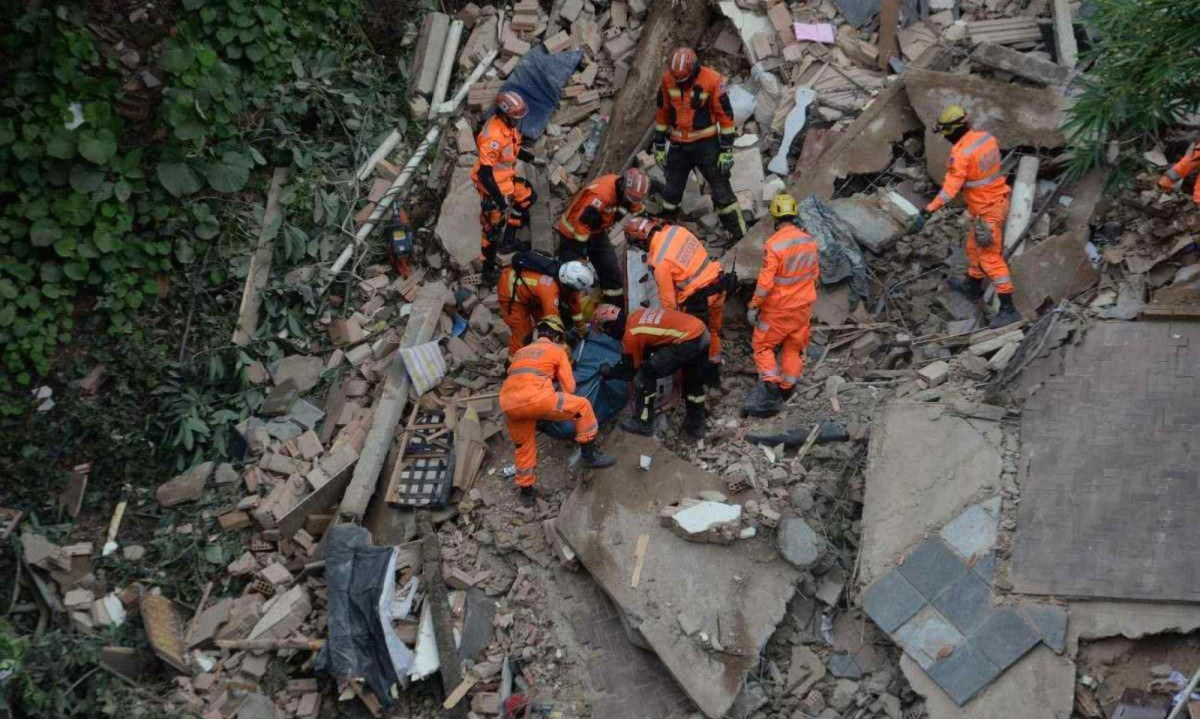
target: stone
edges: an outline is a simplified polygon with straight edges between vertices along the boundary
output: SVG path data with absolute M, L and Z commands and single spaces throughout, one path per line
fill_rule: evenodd
M 826 667 L 817 654 L 806 646 L 798 644 L 792 646 L 790 663 L 787 678 L 787 688 L 794 696 L 805 696 L 813 686 L 826 676 Z
M 82 607 L 89 607 L 95 601 L 95 594 L 90 590 L 82 588 L 77 588 L 69 591 L 63 596 L 63 603 L 68 609 L 72 609 Z
M 494 322 L 494 317 L 491 311 L 481 303 L 471 313 L 469 320 L 470 327 L 481 334 L 485 334 L 489 333 Z
M 260 693 L 255 692 L 247 695 L 237 709 L 235 719 L 278 719 L 277 709 L 271 699 Z
M 175 477 L 159 486 L 156 490 L 155 496 L 160 506 L 165 508 L 175 506 L 182 503 L 198 500 L 202 495 L 205 484 L 214 470 L 214 462 L 204 462 Z
M 272 373 L 273 382 L 277 387 L 282 386 L 290 382 L 300 394 L 316 386 L 319 382 L 324 363 L 321 357 L 298 355 L 291 355 L 280 360 Z
M 1099 273 L 1091 263 L 1086 251 L 1086 233 L 1070 233 L 1049 238 L 1010 260 L 1010 266 L 1015 290 L 1013 299 L 1016 307 L 1024 316 L 1031 317 L 1044 305 L 1054 305 L 1063 299 L 1073 297 L 1095 285 L 1099 278 Z
M 671 513 L 670 520 L 672 530 L 686 539 L 697 541 L 712 541 L 723 542 L 732 541 L 739 526 L 742 510 L 741 506 L 712 501 L 701 501 Z
M 1044 85 L 1057 86 L 1064 84 L 1070 76 L 1070 69 L 1031 54 L 1017 51 L 1005 46 L 987 42 L 977 44 L 972 60 L 992 68 L 1001 70 Z
M 859 683 L 848 679 L 839 679 L 835 685 L 834 690 L 828 701 L 829 707 L 840 712 L 845 711 L 854 701 L 858 691 Z
M 861 679 L 863 675 L 863 671 L 861 667 L 853 656 L 847 653 L 841 652 L 837 652 L 830 656 L 828 664 L 829 673 L 836 677 L 850 679 Z
M 129 561 L 139 561 L 145 557 L 146 553 L 145 547 L 141 545 L 126 545 L 122 547 L 122 556 Z
M 451 21 L 450 16 L 439 12 L 429 12 L 423 16 L 409 74 L 410 87 L 415 94 L 430 95 L 433 91 Z
M 777 538 L 778 547 L 781 554 L 788 562 L 801 569 L 806 569 L 810 568 L 819 562 L 825 554 L 825 540 L 812 529 L 802 518 L 790 517 L 781 522 L 778 529 Z
M 213 477 L 214 483 L 219 485 L 228 484 L 234 484 L 238 482 L 239 476 L 237 472 L 230 463 L 220 463 L 216 468 Z
M 881 253 L 892 247 L 904 234 L 904 227 L 898 223 L 873 200 L 864 197 L 837 198 L 830 203 L 836 214 L 853 229 L 856 241 L 865 249 L 877 254 Z

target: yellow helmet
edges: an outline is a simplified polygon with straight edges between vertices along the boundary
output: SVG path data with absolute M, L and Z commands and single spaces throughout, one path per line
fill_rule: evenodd
M 795 218 L 798 213 L 798 205 L 796 199 L 788 193 L 781 193 L 774 196 L 770 203 L 769 208 L 770 215 L 776 219 Z
M 945 107 L 939 116 L 934 128 L 938 132 L 943 135 L 949 135 L 967 123 L 967 114 L 965 109 L 961 105 L 953 104 Z
M 565 334 L 565 327 L 560 317 L 556 315 L 548 315 L 540 320 L 537 325 L 538 332 L 551 332 L 556 333 L 561 336 Z

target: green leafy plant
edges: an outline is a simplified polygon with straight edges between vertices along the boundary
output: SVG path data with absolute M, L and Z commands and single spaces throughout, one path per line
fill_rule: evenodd
M 1098 37 L 1081 60 L 1092 65 L 1078 81 L 1084 90 L 1069 110 L 1064 125 L 1071 144 L 1071 171 L 1075 177 L 1105 162 L 1110 142 L 1120 143 L 1117 178 L 1126 178 L 1141 165 L 1139 155 L 1165 127 L 1200 109 L 1200 2 L 1176 0 L 1098 0 L 1088 21 Z

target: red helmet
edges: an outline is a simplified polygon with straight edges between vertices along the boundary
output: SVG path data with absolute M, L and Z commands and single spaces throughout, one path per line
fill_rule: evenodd
M 668 67 L 670 73 L 676 82 L 684 82 L 690 79 L 693 75 L 698 65 L 698 59 L 694 50 L 687 47 L 680 47 L 673 50 L 669 58 Z
M 621 310 L 618 306 L 610 304 L 601 304 L 595 308 L 592 317 L 593 324 L 599 326 L 606 322 L 616 321 L 619 318 Z
M 624 233 L 627 240 L 635 243 L 644 244 L 649 241 L 655 227 L 654 221 L 647 217 L 641 216 L 635 216 L 628 219 L 624 225 Z
M 496 108 L 510 118 L 516 120 L 523 118 L 528 113 L 528 105 L 522 96 L 518 93 L 514 91 L 509 90 L 498 93 L 496 100 Z
M 638 203 L 645 199 L 649 192 L 650 186 L 650 181 L 648 175 L 639 168 L 634 167 L 626 170 L 622 175 L 623 196 L 631 203 Z

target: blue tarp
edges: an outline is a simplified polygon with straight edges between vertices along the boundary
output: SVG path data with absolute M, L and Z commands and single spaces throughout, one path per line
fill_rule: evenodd
M 619 341 L 609 335 L 592 331 L 573 352 L 573 371 L 576 382 L 576 394 L 585 397 L 592 403 L 598 422 L 602 425 L 616 417 L 626 405 L 629 381 L 617 379 L 603 379 L 599 374 L 600 366 L 607 364 L 614 367 L 621 360 L 621 346 Z M 539 423 L 539 428 L 551 436 L 561 439 L 570 439 L 574 437 L 574 423 L 564 421 L 555 423 L 545 422 Z
M 523 137 L 533 140 L 541 136 L 558 104 L 563 88 L 581 61 L 583 54 L 582 49 L 550 54 L 539 44 L 527 52 L 500 90 L 516 90 L 524 97 L 529 107 L 528 113 L 521 121 L 520 127 Z

